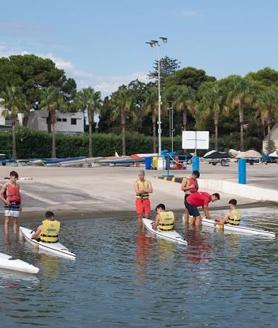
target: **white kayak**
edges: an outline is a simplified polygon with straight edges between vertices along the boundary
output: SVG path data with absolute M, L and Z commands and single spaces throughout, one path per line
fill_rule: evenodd
M 30 229 L 22 227 L 20 227 L 20 231 L 27 242 L 37 247 L 41 250 L 45 252 L 50 253 L 57 256 L 75 260 L 76 256 L 74 253 L 70 252 L 68 248 L 67 248 L 59 242 L 55 243 L 48 243 L 36 240 L 31 238 L 33 231 Z
M 12 256 L 2 253 L 0 253 L 0 269 L 10 270 L 25 273 L 36 274 L 39 272 L 39 268 L 36 267 L 26 262 L 19 259 L 13 258 Z
M 227 224 L 225 224 L 224 227 L 224 231 L 237 233 L 239 234 L 254 235 L 271 238 L 275 238 L 276 236 L 274 232 L 264 230 L 260 229 L 256 229 L 244 226 L 238 226 Z M 215 222 L 216 221 L 204 218 L 202 220 L 202 224 L 205 226 L 212 227 L 210 228 L 215 228 Z
M 143 223 L 147 230 L 149 231 L 156 236 L 163 239 L 183 245 L 187 246 L 187 241 L 178 233 L 175 231 L 166 231 L 154 230 L 152 227 L 152 225 L 153 221 L 149 219 L 143 218 Z

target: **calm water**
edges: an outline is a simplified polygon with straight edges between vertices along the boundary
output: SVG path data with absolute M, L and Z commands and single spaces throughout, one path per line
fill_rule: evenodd
M 67 221 L 63 227 L 63 242 L 78 255 L 75 262 L 40 254 L 34 254 L 28 245 L 12 240 L 4 242 L 1 229 L 0 243 L 2 251 L 15 255 L 40 267 L 41 273 L 36 277 L 7 273 L 0 270 L 0 313 L 1 327 L 28 327 L 35 326 L 72 327 L 193 327 L 277 327 L 278 317 L 278 247 L 277 240 L 258 239 L 236 235 L 225 235 L 204 229 L 201 233 L 190 231 L 185 234 L 189 244 L 188 248 L 179 247 L 165 241 L 150 238 L 132 218 L 112 218 L 104 219 Z M 244 222 L 249 225 L 271 229 L 278 233 L 278 209 L 244 210 L 250 215 Z M 177 230 L 184 233 L 181 223 Z

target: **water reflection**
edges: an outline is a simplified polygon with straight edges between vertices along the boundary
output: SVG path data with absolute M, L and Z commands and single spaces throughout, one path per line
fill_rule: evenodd
M 210 254 L 211 246 L 209 240 L 209 234 L 202 232 L 201 227 L 197 227 L 190 225 L 186 225 L 184 231 L 186 241 L 187 239 L 188 245 L 187 249 L 185 253 L 186 259 L 196 264 L 199 263 L 203 263 L 208 262 L 210 258 Z
M 278 248 L 277 242 L 232 234 L 224 234 L 205 229 L 199 230 L 183 227 L 179 222 L 176 229 L 188 240 L 188 247 L 180 247 L 164 240 L 151 237 L 143 228 L 142 224 L 138 224 L 129 217 L 111 219 L 83 220 L 68 221 L 63 224 L 63 243 L 73 249 L 77 254 L 76 263 L 36 252 L 28 244 L 19 242 L 11 236 L 11 240 L 4 240 L 4 236 L 0 236 L 2 246 L 8 245 L 7 252 L 39 267 L 41 271 L 38 277 L 28 276 L 31 280 L 13 275 L 6 275 L 0 271 L 1 309 L 1 327 L 15 327 L 47 324 L 58 328 L 87 327 L 101 328 L 106 327 L 120 328 L 132 326 L 137 327 L 233 327 L 238 326 L 242 328 L 273 326 L 278 320 L 277 306 L 278 302 L 278 264 L 277 260 Z M 264 210 L 263 215 L 254 211 L 243 223 L 264 228 L 272 226 L 272 230 L 278 231 L 277 218 L 273 218 L 273 211 Z
M 61 263 L 61 259 L 59 257 L 51 256 L 50 256 L 46 253 L 38 253 L 38 261 L 40 264 L 40 268 L 42 276 L 43 274 L 46 278 L 50 279 L 54 279 L 58 278 L 59 274 L 60 267 Z

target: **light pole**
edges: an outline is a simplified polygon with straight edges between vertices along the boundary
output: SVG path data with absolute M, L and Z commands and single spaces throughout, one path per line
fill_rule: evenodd
M 157 79 L 158 85 L 158 123 L 157 121 L 158 127 L 158 154 L 160 157 L 161 153 L 161 137 L 162 133 L 161 122 L 161 64 L 160 51 L 158 51 L 158 75 Z M 159 37 L 159 40 L 161 41 L 155 40 L 150 40 L 149 42 L 145 42 L 151 47 L 158 47 L 158 50 L 162 43 L 167 43 L 168 39 L 169 38 L 163 37 Z
M 173 152 L 174 145 L 173 145 L 174 129 L 174 115 L 173 106 L 172 102 L 169 102 L 169 136 L 171 139 L 171 151 Z

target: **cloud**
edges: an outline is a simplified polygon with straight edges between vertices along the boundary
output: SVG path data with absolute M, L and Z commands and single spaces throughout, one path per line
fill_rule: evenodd
M 76 80 L 79 89 L 86 87 L 91 86 L 97 90 L 101 91 L 102 95 L 106 96 L 117 90 L 120 85 L 127 84 L 131 81 L 137 79 L 143 82 L 148 82 L 147 73 L 143 72 L 136 72 L 125 75 L 102 75 L 96 74 L 91 71 L 86 71 L 78 69 L 73 63 L 69 61 L 55 55 L 51 53 L 35 53 L 39 56 L 45 58 L 49 58 L 55 62 L 57 67 L 64 70 L 68 77 L 72 77 Z M 21 55 L 28 54 L 32 53 L 18 48 L 8 48 L 3 42 L 0 46 L 0 57 L 7 57 L 11 55 L 19 54 Z
M 199 16 L 198 12 L 193 10 L 184 10 L 180 11 L 177 15 L 177 16 L 182 17 L 194 17 Z
M 65 60 L 50 53 L 51 54 L 40 54 L 41 57 L 48 58 L 52 59 L 56 64 L 58 68 L 62 69 L 66 72 L 68 76 L 73 77 L 77 81 L 79 89 L 86 87 L 91 86 L 97 90 L 101 91 L 102 95 L 106 96 L 117 90 L 120 85 L 127 84 L 131 81 L 137 79 L 143 82 L 148 82 L 147 73 L 143 72 L 136 72 L 125 75 L 99 75 L 89 71 L 84 71 L 76 68 L 74 64 L 69 61 Z

